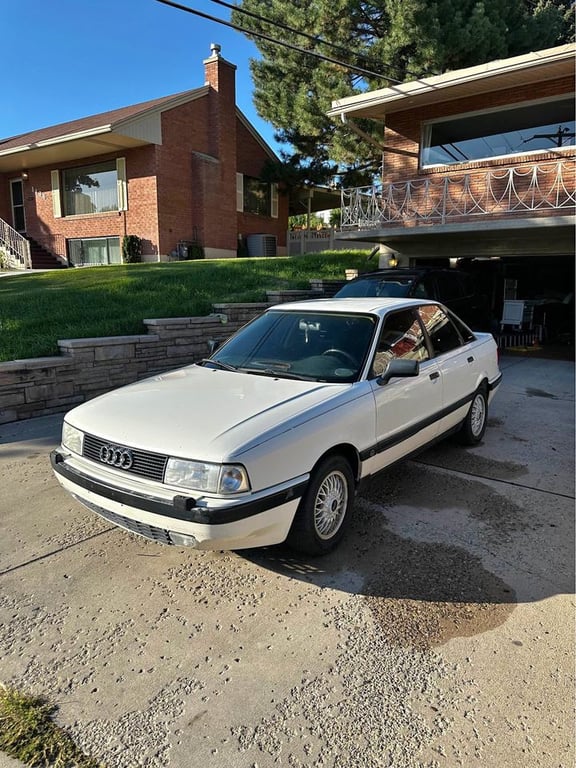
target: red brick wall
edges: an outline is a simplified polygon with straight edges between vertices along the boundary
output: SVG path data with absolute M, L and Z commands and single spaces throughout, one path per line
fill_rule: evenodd
M 235 95 L 235 67 L 219 57 L 211 57 L 205 64 L 206 80 L 210 85 L 208 101 L 210 113 L 210 122 L 212 153 L 219 159 L 219 164 L 206 168 L 207 175 L 205 191 L 205 227 L 210 236 L 214 248 L 229 251 L 230 255 L 235 255 L 237 246 L 236 209 L 237 129 Z
M 250 234 L 271 234 L 276 236 L 278 247 L 285 247 L 286 243 L 287 218 L 288 214 L 288 196 L 280 191 L 278 203 L 278 218 L 275 218 L 240 212 L 237 213 L 237 229 L 244 237 Z M 242 122 L 238 121 L 237 126 L 238 160 L 238 172 L 256 178 L 260 177 L 265 161 L 269 158 L 269 154 L 255 138 Z
M 28 235 L 60 255 L 65 255 L 65 239 L 85 237 L 122 237 L 126 234 L 136 235 L 143 239 L 143 255 L 166 255 L 175 249 L 179 241 L 198 239 L 200 244 L 219 253 L 232 256 L 236 254 L 239 234 L 268 233 L 276 235 L 279 246 L 284 246 L 289 203 L 284 195 L 279 198 L 279 219 L 236 213 L 236 171 L 259 177 L 267 151 L 237 119 L 235 101 L 235 67 L 219 56 L 212 56 L 205 61 L 205 78 L 209 87 L 208 94 L 161 114 L 163 145 L 152 145 L 87 159 L 87 163 L 125 157 L 128 186 L 128 208 L 126 212 L 54 218 L 51 183 L 51 170 L 82 165 L 82 160 L 52 167 L 31 168 L 24 189 Z M 0 217 L 11 223 L 9 179 L 19 174 L 0 175 Z
M 565 78 L 515 89 L 508 89 L 452 101 L 445 102 L 418 109 L 407 110 L 389 115 L 386 119 L 385 137 L 385 145 L 415 153 L 413 157 L 387 152 L 383 153 L 383 179 L 385 183 L 413 179 L 423 176 L 453 174 L 457 170 L 453 167 L 426 169 L 420 169 L 418 157 L 422 123 L 432 119 L 535 100 L 547 97 L 566 95 L 574 92 L 574 84 L 570 78 Z M 458 165 L 457 171 L 495 166 L 508 167 L 515 164 L 509 157 L 501 160 L 490 160 Z M 548 159 L 558 159 L 554 153 L 543 153 L 538 155 L 539 162 Z M 533 160 L 523 157 L 520 161 L 530 164 Z
M 13 225 L 11 208 L 10 191 L 10 179 L 18 177 L 17 173 L 12 174 L 0 174 L 0 218 L 7 222 L 11 226 Z
M 194 152 L 208 153 L 209 137 L 207 127 L 207 98 L 202 98 L 168 111 L 162 114 L 162 130 L 163 144 L 156 148 L 157 166 L 159 234 L 159 248 L 161 254 L 168 254 L 175 249 L 179 240 L 192 240 L 196 234 L 201 242 L 205 244 L 205 234 L 203 224 L 203 205 L 202 194 L 203 180 L 194 173 Z
M 158 253 L 158 234 L 156 204 L 156 183 L 154 173 L 154 147 L 149 146 L 120 153 L 103 155 L 97 158 L 98 162 L 125 156 L 128 182 L 128 211 L 54 218 L 51 179 L 51 171 L 81 165 L 84 161 L 75 161 L 51 167 L 32 168 L 28 171 L 29 177 L 24 183 L 24 201 L 28 236 L 40 242 L 54 252 L 65 256 L 65 239 L 88 237 L 122 237 L 126 234 L 136 234 L 144 240 L 144 252 L 148 254 Z M 10 174 L 5 174 L 0 186 L 9 195 L 9 184 Z M 8 201 L 8 208 L 3 207 L 1 217 L 10 223 L 12 218 Z M 93 157 L 85 162 L 95 162 Z
M 205 76 L 210 88 L 207 96 L 162 114 L 163 145 L 157 149 L 158 161 L 158 194 L 159 216 L 161 222 L 160 241 L 160 253 L 170 253 L 180 240 L 198 239 L 203 246 L 235 255 L 237 246 L 236 213 L 236 196 L 235 67 L 220 57 L 215 56 L 205 61 Z

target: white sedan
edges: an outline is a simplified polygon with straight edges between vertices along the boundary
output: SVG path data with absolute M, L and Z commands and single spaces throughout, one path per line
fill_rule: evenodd
M 57 479 L 73 496 L 94 512 L 123 528 L 159 542 L 203 549 L 239 549 L 288 542 L 293 548 L 308 554 L 324 554 L 340 541 L 348 524 L 357 486 L 370 476 L 455 431 L 466 445 L 481 442 L 486 427 L 488 406 L 501 380 L 495 341 L 490 334 L 473 332 L 439 303 L 419 300 L 363 298 L 308 301 L 274 306 L 244 327 L 208 358 L 195 364 L 118 389 L 79 406 L 65 416 L 61 446 L 50 456 Z

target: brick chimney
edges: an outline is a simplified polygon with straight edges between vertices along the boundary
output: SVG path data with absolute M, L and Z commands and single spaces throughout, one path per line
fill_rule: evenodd
M 236 66 L 222 58 L 220 45 L 211 43 L 211 56 L 204 60 L 205 74 L 205 82 L 209 87 L 209 138 L 210 154 L 218 160 L 218 184 L 220 191 L 217 209 L 207 215 L 206 225 L 215 228 L 211 231 L 220 233 L 220 248 L 235 257 L 237 246 L 236 177 L 237 155 L 235 83 Z

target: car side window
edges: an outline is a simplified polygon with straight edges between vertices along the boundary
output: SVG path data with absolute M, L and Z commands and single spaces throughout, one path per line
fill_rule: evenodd
M 416 360 L 420 361 L 427 360 L 429 356 L 423 331 L 414 310 L 410 309 L 391 313 L 385 318 L 374 359 L 371 372 L 371 377 L 376 377 L 383 374 L 389 362 L 395 358 Z
M 463 340 L 457 328 L 450 318 L 442 308 L 436 305 L 424 305 L 418 308 L 418 312 L 430 339 L 433 349 L 435 355 L 439 355 L 450 351 L 463 345 Z
M 431 292 L 431 286 L 426 286 L 424 281 L 418 280 L 413 287 L 412 291 L 411 296 L 415 298 L 422 298 L 424 299 L 429 298 L 433 298 L 433 294 Z

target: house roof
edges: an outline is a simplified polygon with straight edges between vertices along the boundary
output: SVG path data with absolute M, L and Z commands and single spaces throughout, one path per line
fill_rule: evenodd
M 0 172 L 20 172 L 25 169 L 85 158 L 152 143 L 158 144 L 162 143 L 160 117 L 163 112 L 202 97 L 208 93 L 209 87 L 205 85 L 199 88 L 160 98 L 48 127 L 0 140 Z M 237 109 L 238 118 L 243 122 L 271 157 L 276 158 L 275 154 L 241 112 Z
M 341 207 L 341 193 L 339 189 L 317 186 L 311 186 L 292 190 L 289 199 L 289 216 L 293 216 L 333 209 Z
M 477 66 L 453 71 L 333 101 L 328 116 L 345 118 L 345 116 L 378 119 L 383 119 L 387 114 L 494 91 L 523 86 L 567 76 L 574 78 L 576 45 L 568 44 L 511 58 L 494 61 Z

